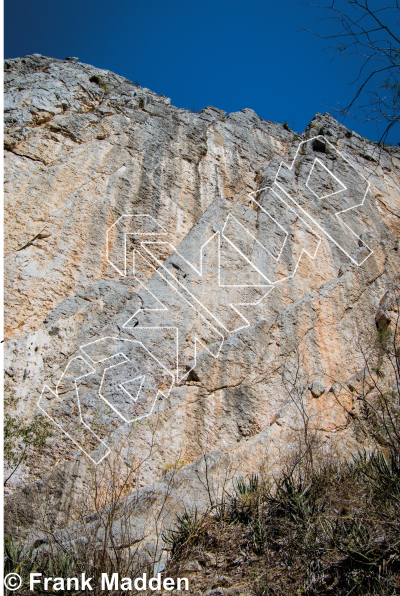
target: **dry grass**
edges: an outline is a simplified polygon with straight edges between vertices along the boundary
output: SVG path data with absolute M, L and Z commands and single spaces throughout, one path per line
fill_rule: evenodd
M 234 492 L 228 500 L 203 516 L 186 514 L 177 520 L 176 527 L 167 534 L 172 550 L 169 572 L 182 576 L 183 571 L 198 568 L 191 575 L 191 594 L 205 594 L 208 589 L 215 590 L 215 594 L 295 595 L 300 594 L 318 596 L 332 594 L 339 596 L 395 595 L 400 593 L 400 453 L 391 451 L 388 458 L 378 451 L 370 455 L 360 454 L 350 463 L 328 464 L 322 467 L 310 478 L 302 477 L 302 470 L 298 468 L 283 475 L 273 488 L 255 476 L 245 480 L 239 478 Z

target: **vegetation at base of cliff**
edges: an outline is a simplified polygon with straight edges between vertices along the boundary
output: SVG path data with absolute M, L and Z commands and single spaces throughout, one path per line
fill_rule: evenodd
M 376 316 L 376 333 L 361 350 L 365 365 L 359 378 L 359 385 L 349 383 L 354 407 L 347 412 L 357 434 L 364 437 L 369 448 L 355 454 L 350 461 L 341 461 L 321 452 L 303 401 L 304 388 L 297 370 L 288 391 L 303 417 L 304 427 L 298 450 L 284 466 L 280 477 L 273 479 L 256 475 L 237 479 L 231 492 L 201 515 L 196 511 L 186 511 L 177 518 L 175 526 L 163 535 L 171 551 L 168 573 L 181 576 L 184 571 L 191 571 L 191 591 L 192 595 L 263 596 L 400 596 L 400 296 L 398 291 L 388 291 Z M 390 310 L 396 319 L 391 321 Z
M 8 471 L 4 477 L 4 487 L 18 469 L 26 460 L 30 450 L 43 448 L 46 442 L 46 439 L 52 435 L 52 426 L 39 414 L 35 415 L 30 422 L 26 422 L 19 416 L 11 414 L 9 410 L 15 410 L 18 405 L 18 401 L 13 392 L 5 387 L 4 406 L 5 410 L 4 417 L 4 462 Z
M 31 593 L 29 585 L 30 573 L 42 573 L 44 577 L 61 577 L 65 578 L 77 576 L 75 575 L 82 570 L 77 569 L 76 561 L 66 553 L 60 553 L 55 556 L 48 557 L 40 565 L 31 558 L 31 552 L 27 552 L 13 540 L 11 536 L 6 536 L 4 542 L 4 578 L 10 573 L 16 573 L 20 575 L 22 579 L 22 583 L 21 588 L 16 592 L 21 595 Z M 36 593 L 49 593 L 39 584 L 35 589 Z M 72 590 L 68 593 L 72 595 L 83 593 L 79 590 Z M 15 593 L 6 589 L 5 594 Z
M 255 475 L 237 480 L 232 494 L 204 515 L 186 512 L 177 519 L 176 526 L 164 535 L 172 550 L 170 571 L 181 576 L 184 570 L 197 561 L 199 570 L 191 578 L 192 594 L 205 594 L 208 588 L 214 594 L 254 594 L 258 596 L 299 595 L 319 596 L 333 594 L 339 596 L 400 595 L 400 449 L 387 452 L 360 453 L 349 462 L 328 461 L 309 477 L 300 464 L 296 469 L 288 470 L 272 485 Z
M 330 452 L 322 452 L 317 429 L 313 428 L 304 398 L 308 390 L 299 368 L 289 371 L 283 366 L 282 378 L 289 398 L 295 405 L 299 414 L 298 442 L 290 455 L 286 452 L 281 475 L 275 478 L 270 474 L 236 478 L 230 493 L 225 492 L 222 500 L 216 503 L 206 475 L 210 506 L 207 512 L 185 511 L 177 516 L 175 525 L 157 536 L 170 551 L 170 557 L 163 575 L 169 577 L 190 577 L 190 596 L 400 596 L 400 295 L 397 289 L 385 293 L 375 318 L 376 330 L 359 349 L 366 366 L 340 388 L 352 395 L 352 407 L 344 405 L 355 434 L 367 447 L 348 460 L 339 460 Z M 5 545 L 5 573 L 19 573 L 24 581 L 18 594 L 29 594 L 29 572 L 39 571 L 45 576 L 71 577 L 83 572 L 97 580 L 102 573 L 119 573 L 121 577 L 137 577 L 144 572 L 152 576 L 153 563 L 141 557 L 137 540 L 132 540 L 132 504 L 123 497 L 132 492 L 141 463 L 124 471 L 119 456 L 107 458 L 105 470 L 94 469 L 87 502 L 76 514 L 75 529 L 58 532 L 45 526 L 40 529 L 35 542 L 30 538 L 30 550 L 6 536 Z M 340 405 L 341 394 L 335 382 L 335 394 Z M 92 593 L 101 594 L 97 588 Z

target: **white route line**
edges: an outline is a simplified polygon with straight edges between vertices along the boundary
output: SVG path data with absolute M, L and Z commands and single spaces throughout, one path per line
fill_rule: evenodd
M 201 308 L 205 311 L 229 334 L 229 330 L 214 312 L 210 311 L 190 290 L 188 285 L 183 283 L 165 266 L 164 262 L 160 261 L 151 251 L 147 246 L 155 244 L 167 244 L 170 248 L 174 249 L 175 253 L 188 265 L 193 269 L 200 278 L 203 278 L 203 251 L 204 247 L 216 238 L 217 242 L 218 272 L 218 287 L 237 288 L 268 288 L 268 290 L 261 299 L 251 303 L 243 303 L 250 306 L 256 305 L 269 294 L 273 287 L 266 278 L 264 274 L 239 251 L 238 251 L 246 260 L 267 282 L 267 284 L 254 284 L 222 285 L 221 280 L 220 249 L 221 249 L 220 232 L 218 231 L 211 236 L 200 248 L 200 267 L 198 269 L 183 256 L 172 244 L 164 242 L 142 242 L 141 245 L 146 252 L 152 256 L 159 266 L 164 271 L 186 292 L 192 297 Z M 242 303 L 229 303 L 224 305 L 233 308 L 246 323 L 241 329 L 250 325 L 250 323 L 232 304 L 238 305 Z M 236 250 L 237 250 L 233 243 L 228 238 L 223 238 Z
M 103 374 L 102 381 L 100 385 L 101 390 L 105 373 L 105 371 L 130 361 L 132 361 L 123 354 L 119 352 L 103 359 L 94 360 L 89 356 L 84 349 L 96 343 L 102 342 L 107 339 L 122 342 L 127 342 L 140 345 L 157 363 L 172 379 L 170 386 L 166 394 L 159 390 L 155 396 L 151 410 L 151 412 L 142 416 L 128 420 L 118 412 L 112 404 L 102 395 L 99 389 L 99 394 L 106 403 L 126 422 L 132 422 L 140 420 L 148 416 L 153 410 L 159 394 L 163 395 L 165 399 L 169 394 L 174 385 L 174 376 L 164 365 L 140 340 L 109 336 L 105 336 L 82 346 L 80 348 L 87 357 L 95 364 L 97 364 L 118 356 L 123 356 L 127 361 L 110 366 L 104 369 Z M 146 375 L 143 375 L 143 380 L 145 379 Z
M 149 214 L 139 214 L 135 215 L 129 214 L 124 214 L 117 219 L 117 221 L 108 228 L 106 234 L 106 256 L 107 260 L 111 265 L 121 276 L 125 277 L 127 273 L 127 248 L 126 244 L 128 236 L 137 235 L 141 236 L 146 235 L 153 236 L 162 235 L 166 235 L 167 233 L 164 227 L 160 224 Z M 121 222 L 124 223 L 133 218 L 149 219 L 154 223 L 156 227 L 161 229 L 161 232 L 143 232 L 139 231 L 125 232 L 124 235 L 124 270 L 122 271 L 114 264 L 110 257 L 109 253 L 111 241 L 110 235 L 112 230 L 118 226 Z
M 176 331 L 176 379 L 178 383 L 187 376 L 196 365 L 197 359 L 197 344 L 199 344 L 215 358 L 217 358 L 225 338 L 204 316 L 187 298 L 175 288 L 171 282 L 140 253 L 138 253 L 150 268 L 154 270 L 154 275 L 158 275 L 171 289 L 179 295 L 181 299 L 189 305 L 202 319 L 206 326 L 210 327 L 215 334 L 221 338 L 221 340 L 216 354 L 214 354 L 206 344 L 197 336 L 194 339 L 194 364 L 180 379 L 179 372 L 179 328 L 175 326 L 132 326 L 127 326 L 130 321 L 137 317 L 138 313 L 142 312 L 163 311 L 169 311 L 170 309 L 161 303 L 159 299 L 145 286 L 138 280 L 143 288 L 153 296 L 161 306 L 160 308 L 138 308 L 135 312 L 122 326 L 123 329 L 147 329 L 151 330 L 172 329 Z
M 145 375 L 140 375 L 127 381 L 119 384 L 119 387 L 135 402 L 137 401 L 145 379 Z M 125 385 L 130 384 L 128 383 L 132 383 L 135 381 L 140 381 L 139 389 L 138 389 L 135 397 L 126 389 Z
M 257 244 L 264 250 L 277 262 L 278 262 L 280 258 L 288 237 L 288 232 L 254 199 L 250 196 L 254 193 L 250 193 L 249 195 L 252 201 L 257 204 L 266 215 L 285 233 L 285 237 L 280 251 L 278 257 L 275 257 L 254 235 L 246 228 L 241 223 L 238 219 L 229 213 L 222 230 L 224 237 L 244 258 L 248 259 L 240 250 L 224 233 L 226 227 L 229 219 L 234 220 L 246 233 L 252 237 L 253 241 Z M 264 278 L 269 282 L 267 283 L 273 284 L 273 282 L 267 278 L 265 274 L 262 274 Z M 254 192 L 260 192 L 259 190 Z M 253 263 L 250 261 L 251 265 Z
M 322 239 L 298 213 L 271 187 L 265 187 L 259 190 L 249 193 L 250 198 L 258 207 L 262 211 L 282 229 L 286 235 L 279 253 L 278 257 L 276 257 L 260 242 L 255 238 L 253 234 L 248 230 L 239 222 L 237 223 L 245 229 L 248 234 L 277 262 L 280 260 L 281 256 L 289 234 L 262 206 L 252 195 L 270 189 L 278 198 L 282 202 L 286 205 L 288 209 L 298 217 L 312 234 L 318 238 L 317 246 L 313 254 L 306 250 L 308 249 L 302 248 L 301 252 L 296 263 L 295 268 L 292 274 L 275 281 L 270 282 L 274 286 L 293 277 L 296 273 L 301 260 L 304 254 L 313 260 L 316 258 L 317 253 L 322 241 Z
M 285 162 L 281 162 L 276 175 L 274 183 L 287 198 L 296 205 L 299 210 L 319 228 L 352 262 L 358 266 L 360 266 L 373 254 L 372 250 L 360 237 L 340 216 L 340 215 L 358 208 L 362 206 L 371 187 L 370 182 L 356 169 L 354 165 L 325 138 L 321 134 L 300 143 L 298 147 L 294 159 L 289 167 Z M 301 147 L 304 143 L 309 143 L 316 139 L 321 140 L 337 153 L 367 185 L 363 198 L 361 202 L 353 206 L 335 213 L 335 215 L 343 226 L 344 225 L 354 237 L 358 240 L 368 249 L 369 253 L 359 264 L 328 232 L 324 227 L 320 224 L 302 207 L 296 201 L 283 187 L 277 180 L 278 180 L 281 169 L 286 168 L 292 171 Z M 347 187 L 317 158 L 314 161 L 312 168 L 313 169 L 317 160 L 344 188 L 327 196 L 332 196 L 344 191 Z M 310 172 L 306 185 L 313 194 L 319 198 L 313 190 L 307 184 L 312 172 Z
M 104 369 L 99 391 L 99 395 L 118 415 L 126 424 L 150 416 L 160 394 L 166 399 L 173 386 L 185 378 L 197 364 L 197 344 L 199 344 L 216 359 L 219 355 L 225 338 L 184 295 L 188 295 L 229 334 L 231 333 L 215 314 L 211 311 L 189 290 L 190 284 L 186 285 L 179 280 L 151 250 L 151 245 L 166 246 L 182 259 L 202 280 L 203 276 L 203 253 L 206 246 L 217 239 L 218 277 L 218 288 L 261 288 L 267 290 L 260 298 L 252 302 L 229 302 L 225 305 L 232 309 L 246 323 L 234 331 L 248 327 L 251 322 L 235 307 L 246 306 L 259 306 L 276 285 L 294 276 L 304 254 L 314 261 L 322 241 L 321 237 L 309 223 L 309 220 L 331 240 L 354 263 L 360 267 L 373 252 L 339 215 L 352 211 L 362 206 L 372 186 L 347 158 L 343 155 L 321 134 L 299 143 L 291 165 L 281 162 L 277 171 L 273 187 L 265 187 L 249 194 L 250 198 L 264 214 L 268 216 L 285 234 L 278 256 L 274 256 L 236 217 L 229 213 L 221 230 L 214 233 L 199 249 L 199 268 L 187 260 L 170 241 L 141 241 L 140 246 L 158 264 L 158 269 L 136 250 L 133 253 L 134 278 L 156 301 L 161 307 L 149 308 L 140 308 L 123 324 L 122 329 L 175 330 L 176 371 L 172 373 L 141 341 L 117 337 L 104 337 L 84 345 L 79 348 L 93 364 L 98 364 L 114 357 L 121 356 L 126 360 Z M 293 171 L 301 146 L 316 139 L 320 139 L 337 153 L 366 184 L 366 189 L 361 202 L 334 214 L 339 220 L 370 252 L 359 264 L 344 249 L 285 189 L 279 181 L 279 176 L 283 168 Z M 106 372 L 130 361 L 123 352 L 95 361 L 83 349 L 106 339 L 139 344 L 173 379 L 167 393 L 158 390 L 149 412 L 142 416 L 129 420 L 102 394 Z M 104 441 L 100 439 L 84 421 L 82 415 L 77 381 L 94 373 L 95 369 L 82 355 L 71 359 L 56 386 L 56 393 L 45 384 L 37 405 L 51 421 L 96 465 L 109 455 L 110 450 Z M 153 275 L 157 275 L 197 313 L 209 329 L 222 339 L 217 343 L 218 349 L 215 354 L 196 334 L 194 341 L 194 365 L 180 379 L 179 366 L 179 328 L 175 326 L 154 326 L 128 325 L 139 313 L 154 312 L 166 312 L 170 311 L 135 275 L 135 257 L 137 253 L 153 271 Z M 272 282 L 235 244 L 225 233 L 230 218 L 247 233 L 257 245 L 265 250 L 278 264 L 290 233 L 253 197 L 266 190 L 271 190 L 281 203 L 297 216 L 318 241 L 313 254 L 303 247 L 292 274 Z M 91 371 L 74 379 L 75 391 L 78 403 L 80 421 L 107 451 L 97 462 L 40 405 L 44 392 L 48 390 L 59 399 L 58 388 L 72 362 L 78 359 L 82 359 Z M 164 236 L 168 233 L 150 214 L 124 214 L 106 232 L 106 257 L 111 266 L 124 278 L 127 274 L 127 236 Z M 221 236 L 266 282 L 266 284 L 221 284 Z M 307 178 L 305 185 L 319 201 L 348 190 L 338 177 L 319 159 L 315 158 Z M 153 223 L 158 231 L 153 232 L 134 230 L 123 234 L 124 264 L 123 272 L 112 260 L 110 255 L 111 234 L 118 231 L 118 226 L 140 222 Z M 309 185 L 316 164 L 326 170 L 342 188 L 320 197 Z M 140 375 L 117 385 L 136 403 L 145 379 L 145 375 Z M 136 397 L 132 396 L 124 386 L 137 380 L 141 381 Z M 179 291 L 171 281 L 171 277 L 178 286 Z M 163 275 L 161 270 L 168 274 Z
M 93 374 L 95 370 L 88 361 L 81 356 L 78 356 L 71 359 L 68 363 L 66 368 L 56 385 L 56 391 L 51 390 L 49 386 L 44 385 L 39 399 L 37 405 L 40 410 L 76 445 L 96 466 L 99 463 L 112 452 L 106 444 L 85 422 L 82 415 L 77 382 L 80 379 Z M 81 424 L 87 428 L 88 430 L 99 443 L 97 449 L 102 445 L 106 448 L 106 453 L 97 461 L 93 459 L 90 453 L 88 452 L 63 428 L 56 421 L 41 405 L 40 402 L 44 399 L 43 395 L 46 390 L 53 394 L 56 398 L 60 397 L 58 393 L 58 388 L 70 365 L 73 361 L 78 359 L 82 360 L 86 365 L 92 369 L 90 372 L 74 379 L 75 389 L 78 405 L 79 417 Z
M 80 355 L 73 358 L 69 361 L 65 369 L 57 383 L 55 392 L 48 385 L 44 385 L 39 399 L 37 405 L 42 412 L 96 465 L 111 453 L 111 449 L 107 445 L 91 428 L 83 419 L 79 394 L 78 381 L 95 373 L 96 371 L 92 364 L 99 364 L 111 358 L 119 356 L 125 357 L 125 362 L 120 363 L 111 366 L 104 369 L 99 391 L 99 396 L 111 408 L 117 413 L 124 423 L 138 421 L 150 415 L 153 411 L 159 395 L 167 398 L 174 385 L 175 378 L 171 373 L 146 347 L 141 341 L 125 338 L 106 336 L 83 345 L 78 348 L 82 351 L 86 358 Z M 84 349 L 93 344 L 103 341 L 107 339 L 120 342 L 128 342 L 132 344 L 139 344 L 162 368 L 172 379 L 167 392 L 158 390 L 154 398 L 153 403 L 149 412 L 141 416 L 128 420 L 101 394 L 101 390 L 104 378 L 105 371 L 120 365 L 131 361 L 124 353 L 120 352 L 111 356 L 96 360 L 94 360 L 86 353 Z M 78 408 L 80 422 L 99 443 L 97 450 L 101 445 L 106 448 L 106 453 L 97 461 L 74 439 L 72 435 L 68 432 L 43 408 L 41 404 L 44 400 L 44 392 L 47 390 L 57 398 L 60 398 L 58 391 L 59 386 L 62 382 L 71 364 L 76 360 L 81 360 L 91 369 L 90 372 L 81 375 L 73 380 Z M 140 389 L 141 389 L 146 375 L 143 375 L 143 380 Z
M 306 182 L 306 185 L 309 189 L 314 195 L 317 199 L 322 200 L 328 198 L 348 189 L 325 165 L 319 158 L 315 158 Z M 321 197 L 317 195 L 313 189 L 309 186 L 309 182 L 314 170 L 316 162 L 331 175 L 343 188 L 337 191 L 328 194 Z

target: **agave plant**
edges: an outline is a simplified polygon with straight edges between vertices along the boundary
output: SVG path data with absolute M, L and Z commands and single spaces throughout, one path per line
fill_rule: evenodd
M 185 509 L 182 515 L 177 514 L 176 519 L 175 526 L 163 533 L 163 541 L 170 546 L 172 554 L 199 543 L 206 534 L 206 527 L 205 522 L 206 518 L 206 514 L 200 516 L 196 508 L 193 513 Z
M 254 474 L 247 478 L 240 477 L 235 481 L 234 488 L 234 493 L 230 498 L 229 506 L 226 512 L 226 518 L 229 523 L 238 523 L 251 524 L 253 520 L 259 516 L 259 511 L 260 505 L 265 498 L 268 492 L 266 482 L 260 479 L 258 475 Z
M 305 486 L 301 480 L 295 480 L 293 474 L 285 474 L 282 481 L 277 487 L 275 496 L 269 497 L 268 501 L 271 508 L 276 516 L 289 517 L 294 523 L 302 525 L 313 516 L 316 510 L 316 503 L 311 482 Z

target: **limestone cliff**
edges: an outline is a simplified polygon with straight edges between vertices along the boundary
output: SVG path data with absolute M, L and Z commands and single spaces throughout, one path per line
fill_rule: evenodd
M 5 62 L 5 257 L 6 385 L 18 399 L 17 413 L 27 419 L 40 411 L 53 422 L 54 431 L 42 453 L 33 455 L 14 475 L 9 487 L 8 524 L 24 533 L 35 526 L 38 509 L 53 531 L 74 527 L 76 508 L 92 485 L 93 470 L 105 470 L 114 456 L 123 468 L 136 470 L 123 495 L 133 521 L 129 541 L 143 540 L 143 547 L 153 558 L 161 548 L 154 538 L 184 506 L 204 507 L 238 475 L 262 469 L 271 474 L 294 449 L 304 421 L 290 388 L 301 386 L 301 402 L 324 450 L 346 457 L 363 443 L 347 420 L 355 405 L 348 387 L 354 385 L 364 364 L 359 338 L 376 332 L 375 316 L 388 289 L 398 284 L 400 265 L 400 148 L 382 149 L 325 115 L 317 114 L 300 137 L 283 125 L 261 120 L 251 109 L 229 114 L 210 106 L 195 114 L 172 106 L 169 99 L 137 86 L 122 77 L 72 59 L 58 60 L 37 55 Z

